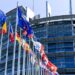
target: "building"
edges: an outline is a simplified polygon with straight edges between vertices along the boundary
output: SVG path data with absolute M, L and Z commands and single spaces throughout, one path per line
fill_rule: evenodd
M 49 59 L 56 65 L 58 66 L 58 70 L 59 74 L 64 75 L 75 75 L 75 15 L 62 15 L 60 16 L 56 16 L 44 18 L 33 20 L 35 21 L 31 21 L 33 29 L 34 29 L 35 33 L 35 34 L 38 39 L 39 40 L 44 44 L 46 49 L 45 49 Z
M 52 61 L 57 67 L 58 65 L 58 71 L 60 74 L 61 75 L 75 75 L 75 38 L 74 40 L 75 36 L 75 15 L 63 15 L 59 16 L 56 16 L 43 18 L 33 19 L 35 20 L 30 20 L 32 28 L 33 28 L 35 36 L 36 36 L 38 41 L 42 42 L 42 45 L 43 43 L 45 47 L 45 51 L 50 61 Z M 0 75 L 6 75 L 5 72 L 7 72 L 7 75 L 11 75 L 11 74 L 13 75 L 12 70 L 14 73 L 14 75 L 22 75 L 24 73 L 28 75 L 30 75 L 31 72 L 26 69 L 27 70 L 23 69 L 26 67 L 28 68 L 30 67 L 25 66 L 24 68 L 23 65 L 29 65 L 27 62 L 26 64 L 24 59 L 25 55 L 23 51 L 21 50 L 23 48 L 19 47 L 21 48 L 20 50 L 18 47 L 19 45 L 16 41 L 16 45 L 15 45 L 8 40 L 7 41 L 8 36 L 8 32 L 7 35 L 3 35 L 2 44 L 1 60 L 0 65 Z M 13 26 L 13 30 L 15 31 L 16 17 L 16 9 L 14 9 L 10 11 L 6 14 L 7 16 L 7 23 L 11 22 L 12 26 Z M 23 11 L 23 12 L 26 16 L 26 10 L 22 7 L 21 7 Z M 21 31 L 18 27 L 18 32 L 22 32 Z M 8 46 L 8 41 L 9 43 L 9 49 Z M 6 67 L 6 62 L 7 62 L 7 66 Z M 28 60 L 27 58 L 26 61 Z M 1 34 L 0 37 L 1 38 Z M 1 43 L 1 40 L 0 41 Z M 7 61 L 6 60 L 7 58 Z M 14 60 L 16 61 L 13 61 Z M 16 66 L 13 66 L 14 65 Z M 19 65 L 21 66 L 18 66 Z
M 1 48 L 0 75 L 17 75 L 17 68 L 18 68 L 18 65 L 17 64 L 19 64 L 18 62 L 19 59 L 21 61 L 20 64 L 23 64 L 23 51 L 22 50 L 19 50 L 19 47 L 18 48 L 19 44 L 16 42 L 16 44 L 11 43 L 9 39 L 9 33 L 6 34 L 6 35 L 3 35 L 3 38 L 2 38 L 2 48 Z M 13 31 L 15 31 L 15 27 L 16 27 L 16 8 L 8 12 L 8 13 L 6 13 L 6 16 L 7 16 L 7 27 L 9 32 L 9 23 L 11 23 L 12 27 L 13 27 Z M 23 8 L 22 6 L 20 6 L 24 15 L 26 15 L 26 9 Z M 22 65 L 20 66 L 20 69 L 21 69 L 20 75 L 22 74 Z M 19 27 L 17 27 L 17 30 L 19 32 L 21 31 Z M 0 39 L 2 37 L 2 35 L 0 35 Z M 21 54 L 21 56 L 19 56 L 19 53 Z M 11 72 L 14 71 L 14 74 Z M 1 40 L 0 40 L 0 43 L 1 43 Z M 15 63 L 13 64 L 13 62 Z M 13 65 L 15 65 L 14 67 Z M 20 48 L 20 49 L 22 49 Z M 15 60 L 13 61 L 13 60 Z M 13 70 L 13 69 L 15 69 Z M 9 47 L 8 47 L 9 46 Z M 19 51 L 18 51 L 19 50 Z M 21 59 L 21 60 L 20 59 Z
M 13 28 L 14 34 L 15 36 L 15 31 L 19 32 L 20 36 L 23 37 L 25 36 L 21 35 L 22 31 L 22 29 L 20 29 L 17 25 L 17 29 L 16 26 L 16 8 L 12 10 L 7 13 L 6 12 L 7 20 L 7 30 L 8 30 L 7 34 L 2 36 L 1 34 L 0 37 L 1 38 L 3 39 L 0 39 L 0 45 L 1 47 L 0 46 L 1 50 L 0 48 L 1 52 L 0 69 L 0 75 L 37 75 L 35 74 L 40 75 L 41 71 L 40 72 L 41 67 L 37 73 L 37 71 L 35 65 L 32 65 L 30 62 L 30 57 L 28 53 L 25 53 L 25 52 L 21 46 L 19 45 L 17 41 L 14 41 L 14 43 L 11 43 L 9 39 L 9 24 L 10 22 Z M 25 12 L 27 12 L 25 8 L 21 6 L 20 7 L 21 9 L 23 14 L 26 16 L 27 16 L 27 13 Z M 29 15 L 28 18 L 30 17 Z M 28 40 L 26 41 L 29 42 Z M 29 38 L 25 38 L 27 39 Z M 1 43 L 2 41 L 2 45 Z

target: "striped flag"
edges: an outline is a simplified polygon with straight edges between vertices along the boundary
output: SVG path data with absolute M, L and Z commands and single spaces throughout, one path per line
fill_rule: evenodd
M 13 30 L 11 24 L 8 26 L 10 26 L 9 31 L 9 38 L 11 42 L 14 42 L 14 37 Z
M 21 41 L 20 35 L 17 33 L 16 34 L 16 40 L 21 44 L 22 44 Z
M 39 42 L 32 40 L 34 46 L 36 50 L 38 50 L 44 63 L 45 63 L 46 67 L 52 71 L 52 72 L 56 72 L 57 71 L 57 67 L 49 61 L 44 51 L 44 46 Z
M 0 27 L 3 29 L 0 29 L 0 34 L 3 34 L 1 33 L 6 34 L 7 32 L 7 26 L 6 21 L 6 17 L 3 11 L 0 10 Z
M 7 26 L 6 22 L 5 22 L 2 27 L 2 33 L 5 34 L 7 33 Z

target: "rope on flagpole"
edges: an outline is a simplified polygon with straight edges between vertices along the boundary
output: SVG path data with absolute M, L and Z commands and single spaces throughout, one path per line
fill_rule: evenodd
M 5 74 L 4 75 L 7 75 L 8 50 L 9 50 L 9 30 L 10 30 L 10 26 L 9 27 L 8 29 L 9 29 L 8 31 L 8 40 L 7 40 L 7 51 L 6 51 Z M 9 24 L 10 25 L 10 24 Z
M 12 67 L 12 75 L 16 74 L 14 73 L 15 69 L 15 57 L 16 45 L 16 34 L 17 30 L 18 18 L 18 1 L 17 3 L 17 8 L 16 19 L 16 23 L 15 30 L 15 34 L 14 47 L 13 54 Z

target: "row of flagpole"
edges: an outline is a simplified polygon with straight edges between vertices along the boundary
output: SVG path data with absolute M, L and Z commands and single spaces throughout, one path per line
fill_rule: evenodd
M 17 25 L 18 25 L 18 3 L 17 2 L 16 25 L 15 25 L 15 35 L 14 38 L 15 40 L 14 40 L 14 48 L 13 48 L 13 59 L 12 59 L 12 75 L 15 75 L 15 63 L 17 63 L 17 75 L 20 75 L 21 72 L 21 69 L 20 68 L 21 68 L 21 65 L 22 65 L 22 75 L 44 75 L 45 74 L 45 71 L 42 68 L 39 68 L 39 70 L 38 71 L 36 70 L 36 66 L 35 65 L 31 65 L 30 60 L 31 60 L 30 54 L 28 53 L 28 54 L 26 54 L 26 52 L 23 50 L 23 65 L 22 64 L 20 64 L 21 62 L 20 62 L 20 58 L 21 58 L 21 45 L 19 44 L 19 49 L 18 49 L 18 58 L 17 59 L 18 59 L 18 62 L 14 61 L 17 60 L 15 59 L 16 56 L 15 55 L 16 55 L 16 45 L 18 44 L 16 43 L 16 32 L 17 32 Z M 8 51 L 9 51 L 9 30 L 8 30 L 8 41 L 7 40 L 6 61 L 5 61 L 5 72 L 4 72 L 4 75 L 9 75 L 7 74 L 7 67 L 8 67 Z M 1 50 L 0 51 L 2 50 L 2 39 L 3 39 L 3 33 L 1 37 L 1 46 L 0 46 Z M 21 29 L 20 29 L 20 37 L 21 37 Z M 37 56 L 38 54 L 37 51 L 35 52 Z M 29 46 L 30 46 L 30 39 L 29 39 Z M 34 52 L 34 46 L 33 46 L 33 52 Z M 0 52 L 0 58 L 1 58 L 1 52 Z M 39 59 L 38 62 L 40 62 Z M 27 57 L 27 60 L 26 60 Z M 27 66 L 26 66 L 27 63 Z M 26 55 L 28 55 L 26 56 Z M 9 24 L 10 25 L 10 24 Z M 10 26 L 9 26 L 10 27 Z

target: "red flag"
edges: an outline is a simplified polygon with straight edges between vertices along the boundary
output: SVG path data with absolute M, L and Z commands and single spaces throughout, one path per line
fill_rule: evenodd
M 3 25 L 1 31 L 0 29 L 0 34 L 3 34 L 1 33 L 6 34 L 7 32 L 7 26 L 6 21 Z
M 11 25 L 10 23 L 10 27 L 9 31 L 10 29 L 9 36 L 10 40 L 13 44 L 14 40 L 14 37 L 13 30 Z

